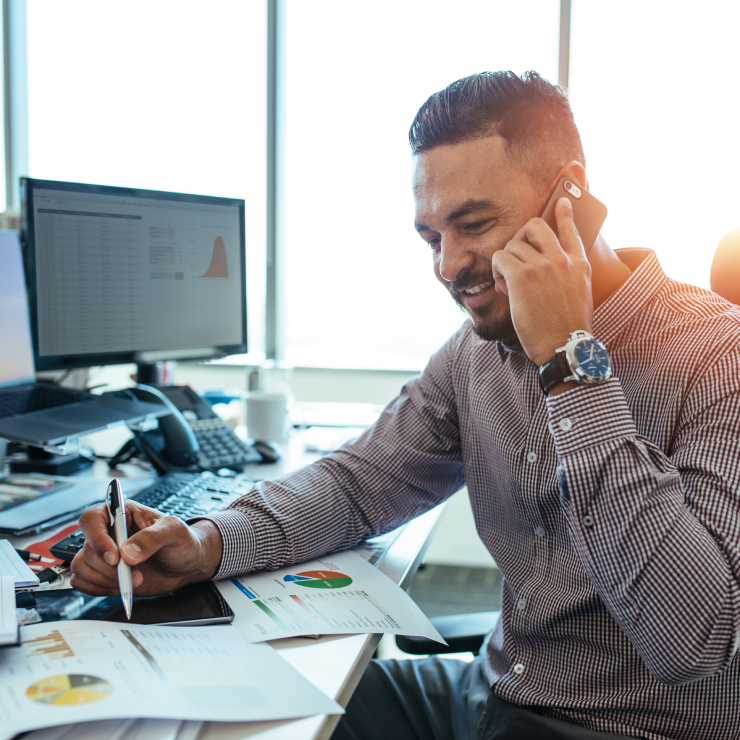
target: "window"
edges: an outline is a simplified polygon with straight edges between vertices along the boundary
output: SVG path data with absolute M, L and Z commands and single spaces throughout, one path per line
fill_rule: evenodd
M 264 330 L 265 153 L 266 89 L 266 4 L 228 0 L 205 4 L 188 0 L 131 1 L 124 3 L 102 3 L 92 0 L 27 4 L 28 52 L 29 172 L 33 177 L 231 197 L 245 199 L 248 278 L 250 347 L 261 349 Z
M 414 231 L 407 132 L 414 115 L 427 96 L 460 77 L 483 70 L 536 70 L 553 82 L 557 80 L 560 0 L 481 0 L 350 3 L 339 0 L 280 0 L 284 19 L 280 43 L 279 166 L 278 173 L 285 359 L 295 365 L 343 368 L 419 369 L 465 318 L 434 279 L 429 251 Z M 80 0 L 72 3 L 28 3 L 29 174 L 41 177 L 246 198 L 250 347 L 259 352 L 263 347 L 265 280 L 266 3 L 262 0 L 221 0 L 208 6 L 188 0 L 132 1 L 122 5 Z M 613 3 L 573 0 L 570 57 L 570 99 L 584 141 L 591 189 L 610 209 L 603 232 L 612 247 L 653 246 L 670 276 L 707 287 L 712 254 L 722 234 L 740 225 L 740 146 L 735 130 L 740 57 L 735 52 L 740 9 L 720 0 L 708 0 L 697 13 L 695 4 L 665 0 Z
M 294 364 L 345 367 L 421 369 L 430 355 L 459 327 L 465 318 L 433 276 L 430 252 L 413 229 L 413 206 L 410 187 L 411 161 L 407 133 L 415 113 L 428 96 L 456 79 L 483 70 L 511 69 L 518 73 L 533 68 L 552 81 L 557 81 L 559 22 L 559 1 L 552 0 L 512 3 L 499 0 L 460 0 L 456 3 L 380 0 L 371 4 L 324 0 L 288 0 L 285 10 L 283 115 L 282 120 L 282 244 L 285 276 L 286 358 Z
M 740 56 L 737 52 L 737 30 L 740 26 L 740 5 L 713 0 L 700 4 L 660 0 L 647 3 L 631 0 L 615 3 L 575 0 L 572 13 L 570 94 L 574 113 L 583 138 L 591 191 L 610 208 L 602 233 L 612 247 L 654 247 L 668 276 L 708 288 L 712 255 L 722 235 L 740 225 L 740 143 L 738 139 Z

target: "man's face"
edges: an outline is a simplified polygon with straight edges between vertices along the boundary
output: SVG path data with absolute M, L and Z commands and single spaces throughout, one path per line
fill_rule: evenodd
M 432 250 L 435 274 L 454 299 L 471 316 L 476 332 L 484 339 L 516 343 L 516 336 L 511 317 L 508 297 L 496 291 L 492 274 L 492 255 L 504 246 L 530 218 L 540 215 L 545 199 L 524 171 L 515 169 L 510 163 L 501 137 L 494 136 L 463 143 L 437 147 L 416 157 L 414 162 L 413 183 L 416 229 Z

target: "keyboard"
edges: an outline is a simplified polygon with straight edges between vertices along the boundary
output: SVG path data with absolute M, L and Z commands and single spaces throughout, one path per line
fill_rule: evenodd
M 255 483 L 248 480 L 218 477 L 208 473 L 173 473 L 167 474 L 148 487 L 131 496 L 132 500 L 184 520 L 191 518 L 210 514 L 224 507 L 250 490 Z M 84 536 L 81 530 L 77 530 L 50 547 L 50 551 L 53 556 L 67 562 L 71 561 L 84 544 Z
M 0 391 L 0 418 L 5 418 L 17 415 L 30 413 L 38 410 L 76 403 L 94 400 L 94 396 L 85 391 L 78 391 L 66 388 L 61 388 L 50 385 L 29 385 Z
M 192 428 L 200 447 L 199 463 L 203 468 L 216 470 L 223 467 L 239 469 L 248 464 L 262 463 L 262 457 L 254 448 L 240 439 L 229 425 L 220 418 L 216 417 L 211 419 L 199 419 L 188 422 Z

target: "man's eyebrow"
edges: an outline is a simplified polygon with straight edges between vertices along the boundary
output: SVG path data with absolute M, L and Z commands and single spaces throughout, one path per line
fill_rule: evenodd
M 475 211 L 490 208 L 496 208 L 496 206 L 492 201 L 486 200 L 473 200 L 471 199 L 463 203 L 445 217 L 445 222 L 450 223 Z M 415 228 L 418 232 L 434 230 L 423 224 L 416 222 Z
M 468 200 L 445 217 L 445 222 L 450 223 L 475 211 L 488 208 L 492 208 L 495 204 L 491 201 L 487 200 Z

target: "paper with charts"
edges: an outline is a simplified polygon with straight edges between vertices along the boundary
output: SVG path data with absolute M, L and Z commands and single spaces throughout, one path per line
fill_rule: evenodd
M 20 732 L 44 727 L 93 720 L 125 718 L 176 718 L 182 720 L 240 721 L 284 719 L 320 714 L 340 714 L 344 710 L 303 677 L 269 646 L 249 644 L 231 625 L 199 627 L 165 627 L 117 624 L 99 621 L 72 621 L 37 624 L 21 628 L 21 646 L 0 649 L 0 739 L 5 740 Z
M 234 626 L 251 642 L 303 635 L 365 633 L 385 633 L 424 636 L 444 644 L 444 640 L 409 596 L 386 576 L 351 550 L 275 571 L 254 573 L 217 582 L 217 586 L 235 613 Z

